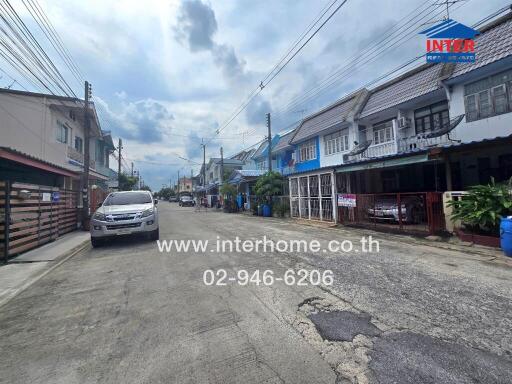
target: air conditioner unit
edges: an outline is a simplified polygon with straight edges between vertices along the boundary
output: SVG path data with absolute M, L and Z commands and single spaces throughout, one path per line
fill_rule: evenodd
M 403 116 L 401 116 L 398 120 L 398 124 L 399 128 L 405 128 L 409 127 L 410 120 Z

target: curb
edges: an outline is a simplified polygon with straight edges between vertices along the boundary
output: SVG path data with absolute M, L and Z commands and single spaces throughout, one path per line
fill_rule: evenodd
M 89 246 L 89 240 L 84 240 L 82 243 L 76 246 L 67 252 L 61 255 L 53 261 L 55 264 L 50 265 L 50 267 L 35 275 L 30 277 L 22 286 L 14 290 L 1 299 L 0 297 L 0 309 L 5 305 L 12 299 L 52 271 L 71 258 Z

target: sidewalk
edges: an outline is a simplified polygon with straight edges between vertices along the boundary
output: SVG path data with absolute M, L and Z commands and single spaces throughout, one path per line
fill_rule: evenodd
M 17 294 L 48 273 L 88 244 L 90 237 L 89 232 L 76 231 L 65 235 L 53 242 L 49 243 L 9 260 L 9 264 L 0 266 L 0 308 Z

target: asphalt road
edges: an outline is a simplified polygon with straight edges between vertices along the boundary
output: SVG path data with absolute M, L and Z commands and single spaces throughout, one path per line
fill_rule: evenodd
M 445 250 L 416 243 L 396 242 L 393 237 L 373 234 L 380 242 L 380 253 L 364 253 L 358 248 L 351 252 L 218 252 L 210 247 L 204 252 L 159 252 L 157 244 L 139 239 L 118 239 L 98 249 L 87 249 L 51 272 L 0 309 L 0 383 L 366 383 L 512 383 L 512 269 L 472 257 L 453 250 Z M 161 239 L 208 239 L 211 244 L 218 239 L 261 239 L 265 235 L 274 240 L 318 240 L 323 244 L 332 239 L 357 241 L 364 232 L 311 227 L 280 220 L 205 212 L 162 202 L 160 206 Z M 249 272 L 271 270 L 274 277 L 284 277 L 286 270 L 333 270 L 333 286 L 287 284 L 283 281 L 256 285 L 256 280 L 242 286 L 236 278 L 242 269 Z M 226 270 L 225 285 L 206 285 L 203 280 L 204 270 Z

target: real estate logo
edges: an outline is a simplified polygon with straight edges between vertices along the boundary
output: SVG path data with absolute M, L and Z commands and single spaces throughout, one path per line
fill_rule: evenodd
M 419 33 L 426 35 L 426 60 L 431 63 L 468 62 L 475 62 L 476 58 L 475 51 L 475 44 L 474 37 L 480 33 L 476 30 L 451 19 L 447 19 Z

